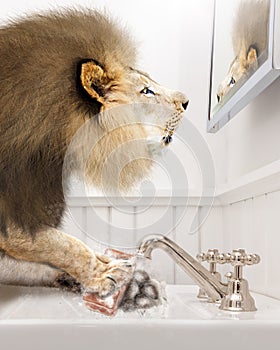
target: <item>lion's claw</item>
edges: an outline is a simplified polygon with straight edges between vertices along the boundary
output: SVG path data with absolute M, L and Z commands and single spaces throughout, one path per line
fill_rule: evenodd
M 110 276 L 107 276 L 102 282 L 100 286 L 101 288 L 98 293 L 100 297 L 101 296 L 103 298 L 109 297 L 111 295 L 115 292 L 117 288 L 117 284 L 115 280 Z
M 87 292 L 94 292 L 99 294 L 103 298 L 107 297 L 113 294 L 116 290 L 120 289 L 123 285 L 129 282 L 132 276 L 134 269 L 134 265 L 130 260 L 124 259 L 102 259 L 97 255 L 98 262 L 95 271 L 93 280 L 91 284 L 87 289 Z

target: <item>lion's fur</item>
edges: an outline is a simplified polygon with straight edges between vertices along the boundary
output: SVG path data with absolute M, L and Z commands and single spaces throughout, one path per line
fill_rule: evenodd
M 58 230 L 65 208 L 64 194 L 67 189 L 70 175 L 74 172 L 85 177 L 81 178 L 105 189 L 126 191 L 148 173 L 152 164 L 152 156 L 170 142 L 173 133 L 181 119 L 189 101 L 183 94 L 164 88 L 151 79 L 147 74 L 135 69 L 136 52 L 134 44 L 127 32 L 120 28 L 118 24 L 107 16 L 94 11 L 72 11 L 36 15 L 16 21 L 0 28 L 0 250 L 5 252 L 4 257 L 0 255 L 2 273 L 0 277 L 5 283 L 44 284 L 57 287 L 64 280 L 77 281 L 87 290 L 106 295 L 122 285 L 130 274 L 132 266 L 123 261 L 114 262 L 93 252 L 79 240 Z M 151 135 L 150 129 L 156 130 L 157 142 L 147 140 Z M 155 115 L 155 124 L 150 118 Z
M 124 67 L 132 67 L 135 63 L 135 47 L 127 34 L 111 19 L 94 11 L 70 11 L 62 14 L 38 15 L 18 21 L 0 29 L 0 138 L 0 219 L 1 231 L 5 232 L 10 221 L 27 231 L 34 232 L 42 225 L 55 226 L 59 224 L 64 208 L 64 201 L 61 176 L 65 153 L 71 139 L 82 124 L 100 111 L 99 102 L 90 101 L 76 90 L 76 65 L 81 59 L 94 57 L 103 67 L 112 82 L 119 79 Z M 118 134 L 113 142 L 118 143 Z
M 234 54 L 237 56 L 244 51 L 246 54 L 252 45 L 257 51 L 259 55 L 261 53 L 266 49 L 267 43 L 268 21 L 269 4 L 269 0 L 243 0 L 238 7 L 237 13 L 235 14 L 234 21 L 232 29 L 232 41 Z
M 233 17 L 233 21 L 231 33 L 232 47 L 234 55 L 233 61 L 231 63 L 227 74 L 225 78 L 218 87 L 217 96 L 219 102 L 226 93 L 227 94 L 236 83 L 239 82 L 238 86 L 240 86 L 249 76 L 255 72 L 262 62 L 266 53 L 267 45 L 268 22 L 269 10 L 269 0 L 241 0 L 238 4 L 237 10 Z M 261 59 L 261 55 L 264 57 Z

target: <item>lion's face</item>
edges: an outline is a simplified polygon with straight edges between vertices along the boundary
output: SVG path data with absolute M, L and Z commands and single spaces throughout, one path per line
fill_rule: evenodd
M 146 125 L 146 130 L 150 137 L 154 136 L 156 140 L 157 133 L 160 141 L 161 140 L 162 145 L 167 145 L 172 141 L 172 136 L 178 125 L 188 104 L 188 100 L 182 93 L 168 89 L 158 84 L 145 73 L 143 72 L 131 69 L 128 75 L 128 78 L 133 87 L 131 99 L 131 103 L 140 103 L 143 107 L 142 116 L 144 116 L 144 121 Z
M 218 88 L 217 94 L 217 98 L 218 102 L 222 102 L 223 98 L 237 82 L 247 78 L 253 72 L 258 68 L 258 64 L 257 53 L 256 48 L 250 47 L 248 51 L 244 49 L 232 62 L 230 65 L 228 73 L 224 80 L 220 84 Z
M 90 61 L 83 64 L 81 68 L 81 80 L 84 88 L 90 96 L 100 102 L 102 112 L 123 105 L 133 104 L 142 105 L 142 108 L 138 108 L 137 115 L 131 118 L 131 122 L 140 122 L 146 124 L 148 130 L 150 126 L 158 129 L 158 133 L 161 138 L 163 144 L 166 145 L 170 143 L 173 134 L 179 123 L 188 104 L 188 100 L 184 94 L 165 88 L 157 83 L 145 73 L 132 68 L 121 69 L 118 67 L 107 72 L 100 65 L 93 61 Z M 159 115 L 158 106 L 162 107 Z M 123 121 L 119 120 L 119 125 Z
M 110 71 L 93 60 L 81 63 L 80 78 L 82 86 L 90 98 L 96 100 L 100 105 L 100 112 L 97 117 L 92 120 L 91 127 L 87 127 L 87 136 L 82 138 L 94 140 L 90 152 L 87 156 L 87 177 L 100 187 L 111 189 L 121 188 L 122 190 L 127 189 L 144 177 L 150 170 L 153 157 L 172 140 L 172 136 L 179 123 L 188 104 L 188 99 L 181 93 L 164 88 L 151 79 L 147 74 L 132 68 L 110 65 Z

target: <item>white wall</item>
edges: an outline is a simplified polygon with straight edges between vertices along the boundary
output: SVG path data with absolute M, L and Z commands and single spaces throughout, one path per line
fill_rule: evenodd
M 279 96 L 280 80 L 278 79 L 244 109 L 229 123 L 220 131 L 225 137 L 227 144 L 227 159 L 229 160 L 227 166 L 227 182 L 233 181 L 237 178 L 251 172 L 276 160 L 280 159 L 280 140 L 279 136 L 280 124 L 280 101 Z
M 163 198 L 159 201 L 148 205 L 140 202 L 137 206 L 124 205 L 110 206 L 104 198 L 94 199 L 95 205 L 91 205 L 83 198 L 71 200 L 68 214 L 65 218 L 63 230 L 78 237 L 94 249 L 103 252 L 108 245 L 134 253 L 137 244 L 146 234 L 155 233 L 167 234 L 169 238 L 173 239 L 190 254 L 195 257 L 198 252 L 202 251 L 206 252 L 210 248 L 215 248 L 222 252 L 230 252 L 236 248 L 245 248 L 247 253 L 258 253 L 261 257 L 261 264 L 254 266 L 244 266 L 244 278 L 248 279 L 250 288 L 254 291 L 280 299 L 280 293 L 278 253 L 280 244 L 279 227 L 280 221 L 279 214 L 280 190 L 224 205 L 216 205 L 212 207 L 210 213 L 207 205 L 198 206 L 198 201 L 192 202 L 187 205 L 180 199 L 173 198 L 171 204 L 168 198 Z M 193 284 L 190 278 L 163 251 L 155 251 L 149 267 L 156 277 L 164 280 L 168 283 L 185 284 Z M 234 269 L 230 264 L 216 266 L 222 275 Z M 194 225 L 196 229 L 195 232 L 191 232 Z
M 112 206 L 107 202 L 105 198 L 92 198 L 94 205 L 90 204 L 86 198 L 73 198 L 70 203 L 69 208 L 62 227 L 63 231 L 73 235 L 84 241 L 87 245 L 95 251 L 104 252 L 108 246 L 124 251 L 135 253 L 137 247 L 142 238 L 148 234 L 154 233 L 166 235 L 177 242 L 181 246 L 186 248 L 191 255 L 195 256 L 200 250 L 199 244 L 200 240 L 199 219 L 200 215 L 196 215 L 200 210 L 196 203 L 192 203 L 187 207 L 183 201 L 174 199 L 171 204 L 169 198 L 163 198 L 157 202 L 149 203 L 139 202 L 138 205 L 131 205 L 127 202 L 117 206 Z M 155 277 L 168 283 L 187 284 L 193 284 L 191 280 L 171 258 L 167 254 L 157 249 L 152 255 L 152 260 L 149 265 L 149 271 L 153 272 Z M 195 227 L 195 232 L 190 232 L 192 227 Z

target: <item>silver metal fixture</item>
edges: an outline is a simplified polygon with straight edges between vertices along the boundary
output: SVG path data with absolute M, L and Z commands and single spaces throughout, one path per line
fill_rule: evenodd
M 138 250 L 138 254 L 150 259 L 151 259 L 151 254 L 154 249 L 160 248 L 173 258 L 176 263 L 196 282 L 199 287 L 205 290 L 208 296 L 212 298 L 212 300 L 221 300 L 226 294 L 227 287 L 224 285 L 211 275 L 211 273 L 205 268 L 196 260 L 173 241 L 166 237 L 162 235 L 158 234 L 159 235 L 150 235 L 145 237 L 140 244 Z
M 209 270 L 212 276 L 216 278 L 220 283 L 221 281 L 221 274 L 216 270 L 217 258 L 217 257 L 219 253 L 218 249 L 208 249 L 207 253 L 202 252 L 196 255 L 197 260 L 201 263 L 204 262 L 208 262 L 209 264 Z M 199 288 L 199 292 L 197 296 L 198 298 L 202 300 L 206 300 L 209 302 L 213 302 L 212 298 L 208 296 L 205 290 L 201 288 Z
M 260 257 L 256 254 L 246 254 L 245 249 L 235 249 L 230 256 L 230 262 L 234 267 L 234 271 L 228 279 L 228 286 L 226 296 L 222 299 L 221 304 L 221 309 L 225 310 L 234 311 L 257 311 L 254 300 L 250 294 L 247 280 L 244 279 L 242 275 L 243 273 L 243 267 L 246 265 L 252 265 L 256 264 L 260 262 Z
M 220 256 L 219 261 L 230 262 L 234 267 L 234 273 L 229 279 L 228 285 L 222 283 L 196 260 L 173 241 L 162 235 L 150 235 L 145 237 L 141 242 L 138 249 L 138 255 L 151 259 L 152 251 L 159 248 L 163 250 L 174 259 L 174 260 L 193 280 L 200 288 L 204 290 L 213 301 L 221 301 L 220 309 L 232 311 L 254 311 L 256 310 L 254 301 L 249 292 L 247 281 L 242 278 L 242 269 L 244 265 L 252 265 L 260 261 L 260 257 L 256 254 L 246 255 L 244 250 L 239 249 L 232 252 L 232 254 Z

